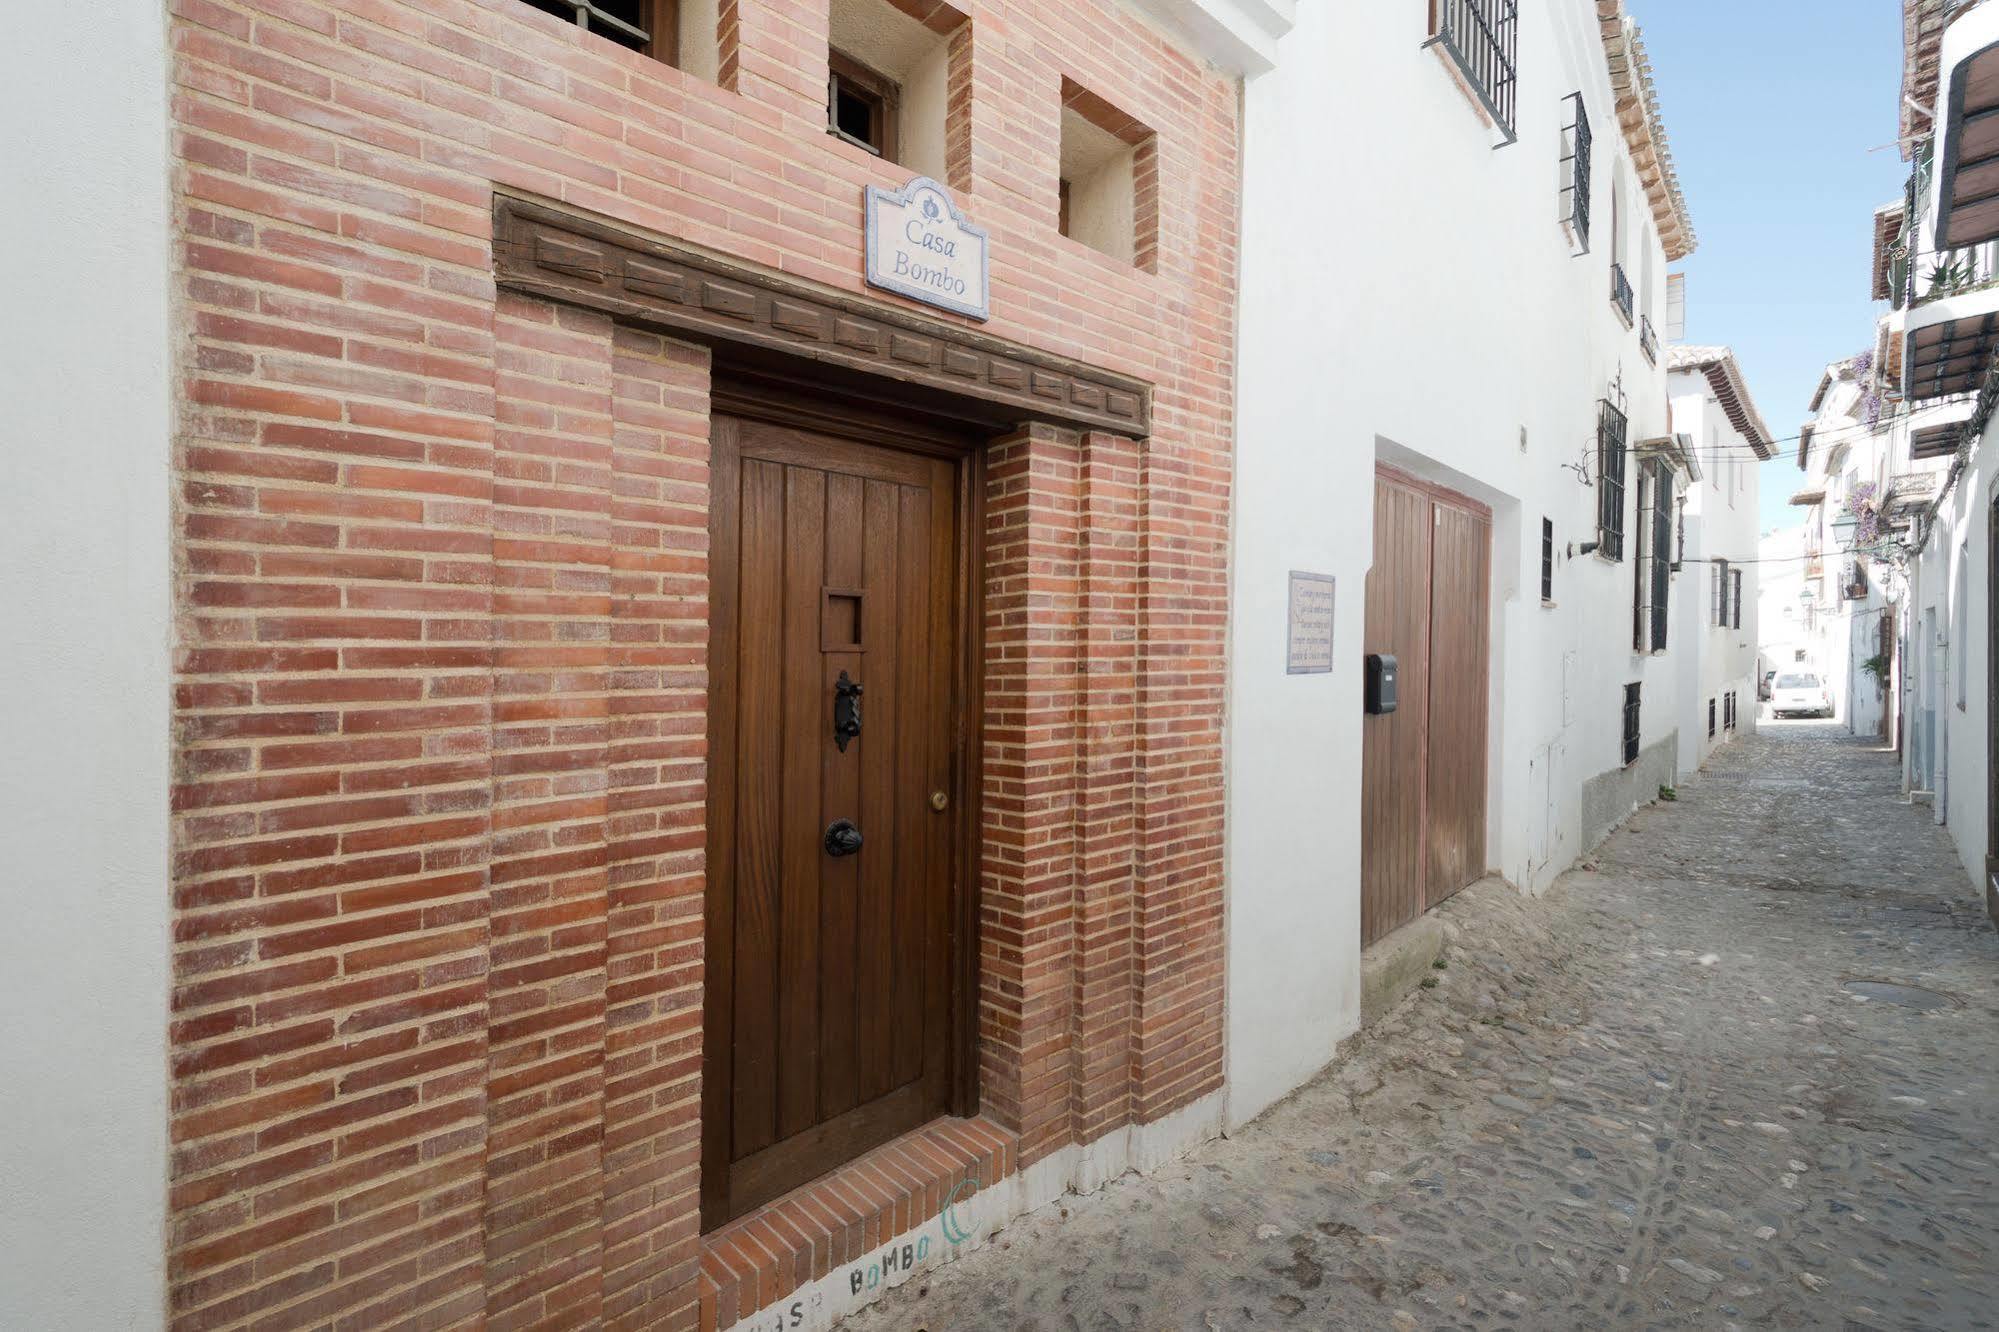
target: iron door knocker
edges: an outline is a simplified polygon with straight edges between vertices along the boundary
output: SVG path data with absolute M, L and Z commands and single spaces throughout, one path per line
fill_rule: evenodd
M 860 702 L 863 689 L 861 684 L 850 679 L 846 671 L 842 670 L 837 678 L 833 717 L 833 732 L 836 745 L 840 752 L 845 752 L 851 739 L 860 737 L 862 729 Z

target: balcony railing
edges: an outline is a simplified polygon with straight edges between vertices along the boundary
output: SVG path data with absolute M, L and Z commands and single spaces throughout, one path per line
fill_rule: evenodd
M 1648 315 L 1641 315 L 1639 319 L 1639 338 L 1641 347 L 1649 362 L 1655 365 L 1658 363 L 1659 347 L 1654 329 Z
M 1917 155 L 1905 191 L 1902 229 L 1890 259 L 1891 286 L 1895 308 L 1910 308 L 1999 284 L 1999 242 L 1990 242 L 1965 248 L 1936 250 L 1929 243 L 1933 233 L 1929 221 L 1934 165 L 1932 146 L 1926 145 Z
M 1934 301 L 1983 289 L 1999 283 L 1999 243 L 1987 243 L 1966 249 L 1937 252 L 1916 252 L 1906 260 L 1905 306 L 1919 307 Z
M 1518 20 L 1517 0 L 1433 0 L 1436 23 L 1433 41 L 1444 48 L 1509 145 L 1516 140 L 1517 52 Z
M 1627 326 L 1633 322 L 1635 303 L 1633 289 L 1620 263 L 1613 262 L 1611 269 L 1611 302 Z

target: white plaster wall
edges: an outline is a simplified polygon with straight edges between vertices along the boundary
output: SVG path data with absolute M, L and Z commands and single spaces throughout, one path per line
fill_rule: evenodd
M 11 256 L 0 336 L 0 445 L 7 483 L 0 487 L 0 737 L 0 891 L 7 919 L 0 946 L 0 1328 L 117 1330 L 162 1323 L 166 1144 L 169 421 L 166 70 L 163 7 L 154 0 L 120 0 L 95 7 L 88 23 L 48 13 L 14 25 L 0 59 L 1 252 Z
M 1593 455 L 1597 405 L 1621 367 L 1634 441 L 1666 433 L 1665 373 L 1649 364 L 1610 305 L 1609 227 L 1612 162 L 1624 157 L 1593 12 L 1554 0 L 1521 5 L 1518 143 L 1499 149 L 1425 39 L 1423 5 L 1305 5 L 1280 45 L 1277 70 L 1247 82 L 1228 731 L 1228 1063 L 1231 1124 L 1249 1119 L 1322 1066 L 1358 1023 L 1361 649 L 1377 458 L 1466 491 L 1495 509 L 1487 865 L 1530 891 L 1545 885 L 1580 852 L 1581 782 L 1620 765 L 1621 685 L 1645 680 L 1644 744 L 1674 731 L 1669 658 L 1634 659 L 1630 649 L 1632 565 L 1569 552 L 1595 536 L 1595 493 L 1567 466 Z M 1596 134 L 1594 254 L 1575 258 L 1558 220 L 1563 97 L 1583 88 Z M 1336 577 L 1335 671 L 1322 677 L 1285 675 L 1286 580 L 1293 569 Z M 1538 597 L 1541 517 L 1552 516 L 1559 550 L 1553 608 Z M 1652 313 L 1663 310 L 1664 258 L 1653 255 Z M 1627 214 L 1644 215 L 1634 187 Z
M 1989 426 L 1952 491 L 1944 500 L 1923 557 L 1922 587 L 1948 618 L 1948 637 L 1942 648 L 1935 710 L 1942 730 L 1943 802 L 1948 830 L 1972 884 L 1981 895 L 1988 841 L 1987 791 L 1995 775 L 1989 769 L 1987 717 L 1993 705 L 1989 659 L 1990 506 L 1999 495 L 1999 466 L 1992 455 L 1999 446 L 1999 429 Z
M 1673 633 L 1679 636 L 1679 774 L 1684 777 L 1697 770 L 1715 749 L 1755 730 L 1758 712 L 1756 685 L 1763 570 L 1757 526 L 1760 500 L 1760 473 L 1747 438 L 1734 429 L 1703 375 L 1682 371 L 1671 376 L 1673 430 L 1693 437 L 1703 477 L 1686 486 L 1684 569 L 1676 578 Z M 1715 624 L 1712 573 L 1716 559 L 1743 573 L 1741 626 Z M 1726 730 L 1725 696 L 1733 690 L 1738 700 L 1735 733 Z M 1715 701 L 1716 733 L 1711 740 L 1707 735 L 1708 701 Z

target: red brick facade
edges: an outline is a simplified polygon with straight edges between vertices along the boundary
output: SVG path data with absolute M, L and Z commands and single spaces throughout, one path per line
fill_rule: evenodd
M 844 1208 L 806 1198 L 785 1217 L 828 1217 L 739 1299 L 699 1231 L 707 625 L 709 349 L 496 286 L 491 235 L 496 184 L 896 307 L 860 283 L 862 186 L 907 175 L 824 133 L 826 6 L 813 0 L 724 0 L 720 87 L 620 49 L 511 0 L 172 0 L 182 305 L 170 1316 L 175 1326 L 693 1326 L 704 1311 L 722 1325 L 881 1239 L 965 1173 L 944 1148 L 911 1144 L 905 1193 Z M 993 239 L 992 335 L 1152 383 L 1149 439 L 1027 425 L 987 453 L 983 820 L 978 949 L 980 1098 L 962 1158 L 1009 1169 L 1188 1105 L 1221 1085 L 1221 732 L 1237 143 L 1237 90 L 1112 3 L 976 4 L 952 35 L 948 185 Z M 1057 234 L 1056 159 L 1064 91 L 1083 90 L 1147 127 L 1140 214 L 1157 220 L 1134 266 Z

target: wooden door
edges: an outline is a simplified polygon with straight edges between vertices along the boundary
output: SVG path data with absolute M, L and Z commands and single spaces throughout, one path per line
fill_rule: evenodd
M 951 1097 L 954 1016 L 952 912 L 958 824 L 953 770 L 958 721 L 958 462 L 761 421 L 716 416 L 713 432 L 711 751 L 704 1090 L 703 1219 L 712 1228 L 948 1110 Z M 858 735 L 836 736 L 842 680 L 858 687 Z M 828 830 L 843 819 L 860 833 L 860 849 L 837 855 Z
M 1397 657 L 1399 698 L 1396 712 L 1363 717 L 1362 937 L 1368 944 L 1423 912 L 1426 894 L 1424 817 L 1429 678 L 1431 501 L 1421 493 L 1378 479 L 1375 491 L 1374 561 L 1366 581 L 1365 654 L 1387 653 Z
M 1399 703 L 1394 713 L 1364 717 L 1363 742 L 1362 939 L 1369 944 L 1462 889 L 1484 873 L 1490 538 L 1490 513 L 1474 502 L 1383 468 L 1378 471 L 1375 498 L 1374 562 L 1367 579 L 1364 653 L 1393 653 L 1399 668 Z
M 1430 646 L 1426 771 L 1426 843 L 1425 910 L 1446 899 L 1484 874 L 1487 759 L 1489 520 L 1482 514 L 1433 499 Z

